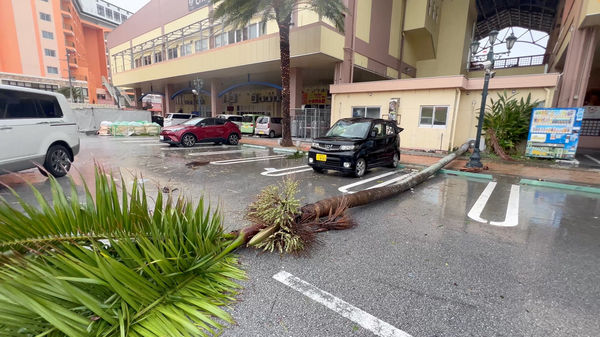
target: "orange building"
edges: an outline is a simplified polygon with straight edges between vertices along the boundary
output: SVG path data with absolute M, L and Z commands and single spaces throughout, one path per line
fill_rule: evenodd
M 102 0 L 0 0 L 0 75 L 1 84 L 21 86 L 56 91 L 63 87 L 80 88 L 84 102 L 113 104 L 113 101 L 103 83 L 103 77 L 109 81 L 111 74 L 107 60 L 106 35 L 113 29 L 128 18 L 132 13 Z

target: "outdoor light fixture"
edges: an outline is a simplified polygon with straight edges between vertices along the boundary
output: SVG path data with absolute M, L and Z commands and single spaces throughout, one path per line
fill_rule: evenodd
M 477 128 L 477 133 L 475 141 L 474 149 L 469 161 L 465 166 L 472 168 L 482 168 L 480 152 L 480 143 L 488 90 L 490 77 L 493 77 L 494 57 L 498 55 L 509 54 L 517 39 L 513 32 L 505 40 L 507 52 L 498 53 L 494 54 L 494 43 L 495 43 L 499 33 L 497 30 L 490 31 L 488 39 L 489 43 L 489 47 L 484 46 L 483 50 L 490 48 L 485 58 L 479 56 L 479 59 L 484 68 L 485 73 L 484 78 L 484 83 L 482 93 L 482 97 Z M 474 59 L 479 51 L 480 43 L 477 41 L 473 41 L 470 46 L 472 56 Z

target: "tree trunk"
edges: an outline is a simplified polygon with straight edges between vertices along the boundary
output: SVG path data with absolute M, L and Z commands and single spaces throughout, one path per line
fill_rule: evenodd
M 312 204 L 305 205 L 301 209 L 303 219 L 313 219 L 323 217 L 335 212 L 337 208 L 345 203 L 346 207 L 350 208 L 360 206 L 384 199 L 408 190 L 424 181 L 452 161 L 463 154 L 468 150 L 470 142 L 466 142 L 457 151 L 443 158 L 437 163 L 409 176 L 402 180 L 397 184 L 368 190 L 364 190 L 350 195 L 342 195 L 322 200 Z
M 494 130 L 490 128 L 490 129 L 486 130 L 487 133 L 489 133 L 491 144 L 493 149 L 496 154 L 500 156 L 503 160 L 510 161 L 514 161 L 514 159 L 507 155 L 499 144 L 496 134 Z
M 290 108 L 290 50 L 289 35 L 290 31 L 288 22 L 279 23 L 280 47 L 281 69 L 282 91 L 282 100 L 281 104 L 282 112 L 282 138 L 281 145 L 286 147 L 293 146 L 291 135 Z

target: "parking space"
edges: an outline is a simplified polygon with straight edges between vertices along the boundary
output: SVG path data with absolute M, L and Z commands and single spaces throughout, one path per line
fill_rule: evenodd
M 600 329 L 600 285 L 597 281 L 600 277 L 600 199 L 597 195 L 520 185 L 516 179 L 501 177 L 490 180 L 440 174 L 412 190 L 390 199 L 349 211 L 359 225 L 351 230 L 321 233 L 318 244 L 304 258 L 282 257 L 246 249 L 240 251 L 242 263 L 249 275 L 238 301 L 231 309 L 237 324 L 226 329 L 223 336 L 563 336 L 595 336 Z M 94 161 L 111 168 L 140 173 L 146 186 L 169 187 L 194 199 L 205 196 L 224 213 L 226 227 L 234 230 L 243 226 L 245 208 L 262 188 L 288 177 L 299 179 L 302 203 L 313 202 L 330 196 L 393 184 L 413 171 L 404 169 L 377 168 L 358 180 L 333 171 L 319 175 L 306 165 L 305 159 L 290 159 L 288 155 L 261 148 L 205 144 L 189 148 L 170 147 L 159 143 L 156 138 L 111 138 L 85 137 L 75 165 L 85 179 L 92 179 Z M 14 176 L 1 176 L 0 181 L 27 195 L 26 181 L 32 182 L 45 193 L 49 192 L 47 181 L 34 170 Z M 2 196 L 9 197 L 6 188 L 0 188 Z

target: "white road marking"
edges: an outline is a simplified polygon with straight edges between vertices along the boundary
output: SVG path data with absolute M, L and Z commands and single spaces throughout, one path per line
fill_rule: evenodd
M 189 156 L 204 156 L 217 155 L 224 154 L 241 153 L 245 151 L 243 150 L 231 150 L 229 151 L 210 151 L 202 152 L 188 153 Z
M 389 180 L 373 186 L 367 188 L 367 190 L 382 187 L 387 186 L 395 183 L 399 181 L 403 180 L 407 177 L 411 175 L 412 174 L 405 174 L 400 176 Z
M 168 146 L 168 145 L 160 143 L 153 143 L 149 144 L 140 144 L 139 146 L 143 147 L 144 146 L 160 146 L 164 147 Z
M 505 219 L 503 222 L 497 222 L 491 221 L 490 224 L 495 226 L 508 227 L 514 227 L 518 225 L 519 203 L 520 186 L 516 185 L 512 185 L 508 203 L 507 208 Z
M 395 174 L 396 173 L 398 173 L 394 171 L 390 172 L 389 172 L 376 176 L 353 183 L 343 186 L 338 188 L 339 191 L 345 193 L 355 193 L 353 192 L 349 192 L 348 190 L 353 187 L 361 185 L 381 178 Z
M 483 223 L 488 223 L 488 220 L 484 219 L 480 217 L 482 212 L 490 197 L 497 184 L 496 182 L 489 182 L 488 184 L 469 212 L 468 217 L 476 221 Z
M 301 165 L 303 166 L 299 166 L 281 169 L 267 168 L 265 168 L 266 171 L 261 173 L 261 175 L 271 177 L 276 177 L 294 174 L 312 170 L 311 166 L 305 165 Z
M 247 163 L 253 162 L 264 161 L 274 159 L 281 159 L 286 157 L 286 155 L 270 155 L 272 156 L 253 157 L 243 158 L 224 160 L 212 162 L 209 164 L 218 165 L 229 165 Z
M 598 164 L 600 164 L 600 160 L 599 160 L 595 158 L 590 155 L 585 155 L 585 157 L 597 163 Z
M 305 296 L 326 307 L 346 318 L 358 324 L 364 328 L 370 331 L 377 336 L 384 337 L 412 337 L 409 334 L 381 320 L 358 308 L 336 297 L 329 293 L 318 288 L 307 282 L 302 280 L 287 272 L 281 271 L 273 276 L 274 279 L 291 288 L 301 293 Z

